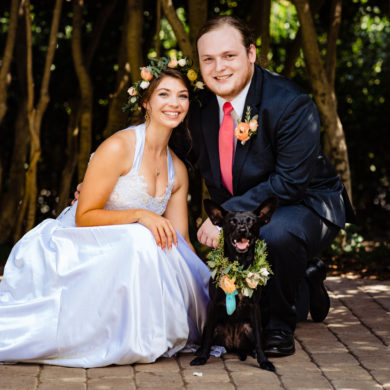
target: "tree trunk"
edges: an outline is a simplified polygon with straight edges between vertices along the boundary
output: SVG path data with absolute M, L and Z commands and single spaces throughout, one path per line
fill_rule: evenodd
M 260 12 L 259 19 L 260 31 L 261 43 L 259 61 L 261 66 L 268 69 L 269 64 L 268 55 L 270 47 L 270 20 L 271 4 L 271 0 L 262 0 L 260 3 Z
M 295 38 L 288 47 L 287 50 L 286 60 L 284 68 L 282 72 L 282 75 L 288 78 L 291 78 L 295 65 L 296 60 L 302 47 L 302 39 L 301 28 L 299 28 Z M 321 8 L 325 0 L 310 0 L 310 7 L 311 13 L 314 18 Z
M 57 43 L 57 38 L 62 7 L 62 0 L 56 0 L 54 8 L 48 46 L 43 73 L 38 104 L 34 108 L 34 86 L 32 54 L 31 15 L 30 14 L 30 1 L 25 0 L 24 10 L 26 23 L 27 61 L 27 109 L 28 127 L 31 139 L 30 142 L 30 149 L 29 166 L 26 173 L 26 179 L 25 192 L 17 222 L 14 237 L 14 241 L 18 240 L 24 231 L 28 231 L 34 226 L 36 211 L 37 185 L 37 169 L 39 158 L 41 154 L 40 139 L 40 133 L 42 118 L 46 110 L 49 100 L 48 91 L 52 65 Z
M 119 50 L 118 67 L 116 82 L 116 89 L 114 93 L 109 96 L 110 100 L 107 123 L 102 136 L 106 138 L 126 125 L 128 114 L 123 112 L 122 108 L 126 103 L 128 97 L 127 92 L 132 80 L 137 81 L 140 77 L 140 68 L 142 65 L 142 49 L 141 44 L 143 23 L 135 23 L 135 19 L 142 20 L 142 2 L 130 0 L 127 3 L 127 8 L 124 16 L 123 29 Z
M 92 137 L 92 119 L 93 97 L 93 90 L 91 81 L 85 63 L 83 56 L 82 41 L 82 14 L 83 0 L 73 0 L 73 20 L 72 43 L 71 42 L 73 60 L 76 73 L 78 80 L 81 93 L 81 104 L 80 127 L 79 149 L 78 162 L 78 180 L 82 181 L 85 173 L 91 151 Z
M 71 112 L 68 123 L 67 130 L 67 138 L 66 161 L 65 165 L 62 171 L 59 193 L 59 200 L 57 206 L 56 213 L 58 216 L 64 208 L 69 205 L 69 195 L 71 187 L 73 175 L 77 165 L 78 140 L 79 128 L 78 124 L 80 120 L 81 110 L 79 109 L 80 105 L 80 100 L 78 96 L 71 101 Z
M 207 20 L 208 10 L 208 0 L 201 1 L 193 0 L 189 0 L 188 5 L 189 13 L 190 41 L 192 45 L 193 55 L 192 59 L 195 64 L 198 65 L 198 57 L 196 53 L 196 39 L 199 31 L 201 27 L 205 24 Z
M 174 6 L 172 0 L 161 0 L 164 13 L 173 30 L 177 40 L 180 49 L 183 53 L 184 56 L 188 56 L 192 59 L 194 59 L 196 55 L 194 48 L 192 47 L 190 39 L 184 28 L 183 24 L 178 17 Z
M 126 28 L 127 34 L 126 33 L 127 41 L 127 58 L 129 62 L 130 66 L 130 70 L 132 82 L 134 82 L 140 79 L 140 69 L 143 64 L 142 50 L 143 12 L 143 0 L 127 0 L 127 13 L 128 17 L 127 30 Z
M 327 48 L 325 66 L 327 77 L 330 85 L 334 89 L 335 77 L 336 64 L 337 52 L 337 38 L 338 38 L 341 21 L 342 7 L 342 0 L 332 0 L 330 20 L 327 43 Z
M 303 48 L 310 81 L 313 92 L 314 98 L 318 107 L 322 122 L 325 128 L 324 150 L 332 162 L 345 185 L 348 193 L 352 200 L 351 185 L 351 180 L 347 148 L 343 128 L 337 112 L 337 104 L 334 90 L 329 83 L 318 46 L 317 37 L 312 16 L 311 14 L 308 0 L 294 0 L 295 5 L 302 30 Z
M 57 216 L 70 202 L 69 195 L 71 188 L 73 175 L 77 165 L 78 152 L 79 126 L 82 105 L 79 93 L 72 99 L 70 104 L 71 108 L 71 112 L 69 117 L 67 129 L 67 138 L 66 161 L 62 173 L 59 194 L 59 200 L 57 206 L 56 212 Z M 113 0 L 113 1 L 106 3 L 101 9 L 97 18 L 97 22 L 91 35 L 92 37 L 88 44 L 85 62 L 86 71 L 89 71 L 93 59 L 100 42 L 103 32 L 108 20 L 115 8 L 118 0 Z
M 15 50 L 15 57 L 17 88 L 16 95 L 20 96 L 17 109 L 16 118 L 14 125 L 14 139 L 11 160 L 11 164 L 8 172 L 4 174 L 4 192 L 1 197 L 0 212 L 0 243 L 6 243 L 13 236 L 15 227 L 17 222 L 15 217 L 18 213 L 18 208 L 23 198 L 25 182 L 25 175 L 26 171 L 25 167 L 28 157 L 30 138 L 28 130 L 26 90 L 27 86 L 26 75 L 26 34 L 25 17 L 19 15 L 18 26 Z
M 9 71 L 11 63 L 13 57 L 13 53 L 15 44 L 16 34 L 18 19 L 18 14 L 19 0 L 12 0 L 11 3 L 10 15 L 10 19 L 9 23 L 6 43 L 0 69 L 0 125 L 7 111 L 7 92 L 8 86 L 10 82 L 10 76 Z
M 161 41 L 160 37 L 161 23 L 161 0 L 157 0 L 156 3 L 156 30 L 155 47 L 156 55 L 158 58 L 161 57 Z

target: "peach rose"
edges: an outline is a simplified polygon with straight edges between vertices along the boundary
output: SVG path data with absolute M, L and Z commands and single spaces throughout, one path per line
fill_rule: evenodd
M 246 281 L 248 285 L 251 289 L 255 289 L 256 288 L 258 284 L 260 279 L 261 279 L 260 275 L 257 273 L 255 273 L 249 272 L 247 276 Z
M 234 134 L 237 139 L 244 142 L 248 140 L 249 138 L 249 132 L 250 128 L 248 123 L 242 122 L 238 124 L 234 131 Z
M 235 278 L 230 279 L 227 275 L 224 275 L 220 278 L 219 285 L 222 289 L 224 291 L 227 293 L 233 293 L 236 289 L 235 282 Z
M 178 62 L 176 58 L 177 57 L 172 56 L 170 59 L 170 62 L 168 63 L 168 67 L 172 68 L 176 68 L 178 64 Z
M 130 96 L 135 96 L 139 93 L 138 92 L 134 87 L 130 87 L 127 92 Z
M 196 80 L 197 78 L 197 74 L 193 69 L 189 69 L 187 73 L 187 78 L 192 82 Z
M 141 72 L 140 74 L 142 79 L 146 81 L 150 81 L 153 77 L 152 73 L 149 71 L 147 67 L 142 67 Z
M 255 132 L 256 131 L 258 127 L 258 123 L 257 120 L 251 120 L 249 123 L 249 127 L 251 131 Z

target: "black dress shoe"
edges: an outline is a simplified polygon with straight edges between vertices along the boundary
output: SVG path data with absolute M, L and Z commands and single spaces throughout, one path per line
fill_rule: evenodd
M 310 311 L 311 317 L 314 322 L 322 322 L 326 317 L 329 311 L 330 305 L 330 300 L 328 294 L 324 285 L 324 281 L 326 277 L 326 266 L 323 261 L 318 259 L 314 259 L 314 261 L 310 264 L 306 270 L 306 278 L 308 283 L 310 296 Z
M 295 350 L 294 338 L 292 333 L 282 330 L 266 330 L 264 334 L 264 351 L 266 355 L 271 356 L 286 356 L 294 354 Z

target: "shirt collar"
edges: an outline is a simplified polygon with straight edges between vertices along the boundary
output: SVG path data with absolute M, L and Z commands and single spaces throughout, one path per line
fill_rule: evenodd
M 234 114 L 232 115 L 236 121 L 236 122 L 240 122 L 242 117 L 244 113 L 245 103 L 246 97 L 251 83 L 251 79 L 248 83 L 240 93 L 232 100 L 230 102 L 232 105 L 234 110 Z M 226 100 L 221 97 L 217 95 L 217 99 L 219 107 L 220 114 L 222 113 L 220 116 L 222 122 L 223 115 L 223 106 L 225 102 L 228 102 Z

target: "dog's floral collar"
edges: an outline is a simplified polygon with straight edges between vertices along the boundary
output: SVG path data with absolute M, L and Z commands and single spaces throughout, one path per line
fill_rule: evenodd
M 248 106 L 246 110 L 245 119 L 244 121 L 239 122 L 237 126 L 234 131 L 235 136 L 241 143 L 243 145 L 248 141 L 251 136 L 257 133 L 258 125 L 258 115 L 254 115 L 251 119 L 251 107 Z
M 269 264 L 266 259 L 267 255 L 266 244 L 263 240 L 257 239 L 255 246 L 254 262 L 246 269 L 237 261 L 231 262 L 228 258 L 224 256 L 224 245 L 223 232 L 221 228 L 219 239 L 219 244 L 217 248 L 210 251 L 207 256 L 208 261 L 207 264 L 211 272 L 211 278 L 214 279 L 216 285 L 220 287 L 226 294 L 226 303 L 227 311 L 229 315 L 233 313 L 235 309 L 235 297 L 240 291 L 244 296 L 251 297 L 254 291 L 259 285 L 264 286 L 273 273 Z

